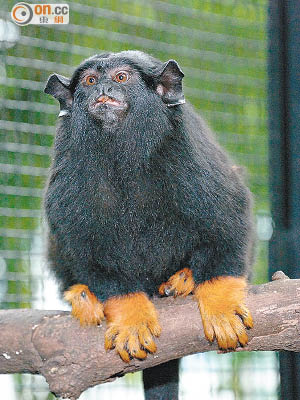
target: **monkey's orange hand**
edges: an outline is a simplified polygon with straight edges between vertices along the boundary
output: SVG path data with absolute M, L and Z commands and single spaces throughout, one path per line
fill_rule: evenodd
M 93 293 L 89 290 L 88 286 L 80 284 L 71 286 L 67 291 L 64 292 L 64 299 L 69 302 L 72 306 L 72 310 L 71 314 L 80 321 L 80 325 L 95 325 L 99 324 L 104 317 L 104 309 L 102 304 Z
M 184 297 L 191 293 L 194 289 L 195 285 L 191 270 L 188 268 L 184 268 L 171 276 L 167 282 L 161 284 L 159 288 L 159 294 L 168 296 L 173 295 L 174 297 L 178 296 L 182 296 Z
M 228 276 L 223 277 L 218 277 L 198 285 L 194 293 L 197 300 L 202 319 L 205 334 L 208 340 L 212 342 L 216 338 L 220 349 L 235 349 L 239 343 L 243 346 L 248 343 L 248 337 L 246 332 L 246 328 L 253 328 L 253 323 L 252 316 L 245 305 L 246 289 L 247 284 L 245 278 L 239 278 Z
M 148 352 L 153 353 L 157 350 L 152 336 L 159 336 L 161 332 L 161 328 L 158 321 L 157 312 L 153 304 L 143 292 L 139 292 L 117 297 L 112 297 L 105 302 L 104 311 L 107 320 L 108 328 L 105 337 L 105 349 L 110 349 L 115 348 L 119 355 L 125 362 L 129 362 L 131 357 L 142 359 L 146 358 Z

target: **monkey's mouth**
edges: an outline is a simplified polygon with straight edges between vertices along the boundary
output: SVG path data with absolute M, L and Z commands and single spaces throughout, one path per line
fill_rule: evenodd
M 116 99 L 106 95 L 101 95 L 101 96 L 97 98 L 95 102 L 95 106 L 107 105 L 110 106 L 120 107 L 124 107 L 124 103 L 121 102 L 117 100 Z

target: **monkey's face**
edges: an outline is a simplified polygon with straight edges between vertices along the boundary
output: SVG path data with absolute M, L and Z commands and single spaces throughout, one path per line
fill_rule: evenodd
M 184 99 L 181 82 L 183 75 L 177 63 L 173 60 L 163 63 L 143 53 L 135 51 L 126 51 L 126 52 L 97 55 L 85 60 L 75 71 L 71 79 L 54 74 L 49 79 L 46 86 L 45 92 L 51 94 L 61 102 L 61 114 L 83 112 L 88 116 L 104 125 L 112 126 L 123 121 L 132 112 L 137 118 L 141 109 L 157 109 L 163 107 L 173 106 L 184 103 Z
M 103 61 L 97 63 L 97 65 L 88 68 L 82 71 L 76 79 L 76 85 L 74 93 L 74 103 L 80 104 L 83 109 L 94 118 L 106 122 L 116 122 L 125 117 L 130 107 L 130 105 L 139 77 L 137 71 L 125 64 L 118 66 L 106 65 Z

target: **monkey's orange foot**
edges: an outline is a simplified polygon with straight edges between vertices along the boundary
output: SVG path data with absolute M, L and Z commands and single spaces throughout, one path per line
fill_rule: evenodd
M 159 288 L 159 294 L 168 296 L 173 295 L 174 297 L 179 296 L 186 296 L 191 293 L 194 289 L 195 284 L 193 279 L 192 272 L 189 268 L 184 268 L 171 276 L 167 282 L 161 284 Z
M 107 300 L 105 304 L 104 311 L 107 320 L 108 328 L 105 335 L 105 350 L 115 348 L 120 357 L 127 363 L 133 357 L 140 359 L 146 358 L 147 352 L 154 353 L 156 350 L 156 346 L 152 336 L 159 336 L 161 332 L 161 328 L 159 324 L 156 310 L 153 304 L 143 292 L 138 292 L 118 297 L 114 297 Z
M 71 314 L 76 318 L 79 319 L 81 325 L 95 325 L 99 324 L 104 317 L 104 309 L 103 305 L 97 298 L 89 289 L 88 286 L 80 284 L 71 286 L 67 291 L 64 292 L 64 299 L 69 302 L 72 306 L 72 310 Z
M 212 342 L 215 337 L 221 349 L 235 349 L 239 343 L 243 346 L 248 343 L 248 337 L 246 332 L 246 328 L 253 328 L 253 323 L 252 316 L 244 303 L 246 295 L 246 279 L 227 276 L 215 278 L 198 285 L 195 291 L 195 296 L 198 302 L 199 309 L 201 314 L 204 332 L 208 340 Z

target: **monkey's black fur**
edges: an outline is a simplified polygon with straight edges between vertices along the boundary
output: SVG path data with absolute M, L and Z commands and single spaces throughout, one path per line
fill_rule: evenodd
M 164 63 L 141 52 L 126 51 L 97 55 L 83 62 L 69 79 L 56 75 L 50 76 L 45 90 L 60 101 L 63 116 L 59 120 L 55 142 L 54 158 L 45 198 L 45 207 L 49 228 L 49 259 L 63 291 L 73 284 L 86 284 L 102 302 L 112 296 L 141 291 L 151 296 L 157 293 L 159 285 L 183 267 L 192 268 L 195 283 L 199 283 L 217 276 L 245 276 L 252 261 L 253 229 L 251 214 L 251 197 L 240 176 L 203 121 L 184 100 L 181 85 L 183 74 L 174 60 Z M 115 72 L 126 69 L 130 78 L 124 84 L 111 79 Z M 102 94 L 117 101 L 116 105 L 105 104 L 99 105 L 97 101 Z M 97 83 L 90 86 L 83 83 L 85 74 L 95 75 Z

